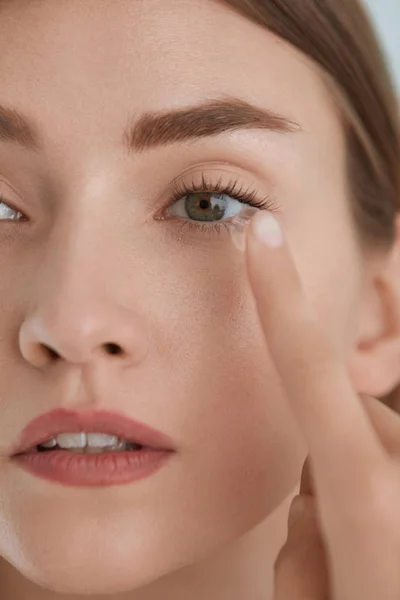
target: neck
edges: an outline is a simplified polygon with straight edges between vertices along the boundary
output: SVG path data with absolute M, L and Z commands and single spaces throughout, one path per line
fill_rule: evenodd
M 251 596 L 252 600 L 273 600 L 273 569 L 276 556 L 285 542 L 287 533 L 287 514 L 294 491 L 268 518 L 252 530 L 231 544 L 221 549 L 214 555 L 199 563 L 185 567 L 179 571 L 163 577 L 145 588 L 122 594 L 107 596 L 89 596 L 90 600 L 163 600 L 168 597 L 177 600 L 204 600 L 204 598 L 228 598 L 232 600 L 246 600 Z M 85 600 L 88 596 L 60 595 L 42 588 L 30 582 L 5 561 L 0 559 L 0 576 L 2 595 L 2 600 L 72 600 Z

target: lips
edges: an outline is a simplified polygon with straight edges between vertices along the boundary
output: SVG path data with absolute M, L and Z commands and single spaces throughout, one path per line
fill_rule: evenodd
M 27 453 L 37 446 L 61 433 L 98 432 L 117 436 L 130 442 L 155 450 L 173 453 L 176 449 L 172 440 L 166 435 L 142 423 L 138 422 L 118 413 L 107 411 L 83 412 L 71 411 L 64 409 L 57 409 L 40 416 L 31 421 L 22 431 L 11 452 L 13 456 Z

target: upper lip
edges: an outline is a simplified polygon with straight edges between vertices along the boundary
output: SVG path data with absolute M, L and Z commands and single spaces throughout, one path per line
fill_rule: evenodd
M 12 455 L 21 454 L 50 439 L 61 433 L 88 432 L 95 432 L 115 435 L 140 445 L 158 450 L 171 451 L 175 450 L 172 440 L 166 435 L 142 423 L 135 421 L 128 417 L 118 413 L 107 411 L 80 412 L 63 409 L 57 409 L 46 413 L 32 420 L 22 431 L 11 453 Z

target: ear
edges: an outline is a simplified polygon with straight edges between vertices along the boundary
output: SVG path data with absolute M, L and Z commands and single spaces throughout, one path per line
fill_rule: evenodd
M 390 253 L 371 262 L 367 268 L 366 287 L 363 304 L 360 314 L 357 338 L 348 364 L 350 377 L 357 392 L 379 398 L 388 394 L 400 384 L 400 212 L 396 220 L 396 241 Z

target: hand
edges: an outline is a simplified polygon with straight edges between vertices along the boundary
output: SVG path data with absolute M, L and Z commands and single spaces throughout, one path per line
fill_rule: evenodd
M 400 600 L 400 418 L 373 398 L 358 395 L 354 390 L 346 367 L 303 292 L 299 276 L 279 228 L 271 230 L 272 247 L 257 237 L 256 232 L 265 221 L 277 222 L 271 215 L 259 212 L 252 220 L 246 235 L 246 259 L 249 278 L 267 344 L 293 413 L 308 445 L 309 457 L 304 471 L 301 495 L 305 503 L 303 515 L 289 527 L 288 541 L 279 558 L 276 573 L 275 600 Z M 286 581 L 282 581 L 283 564 L 289 555 L 297 557 L 287 575 Z

